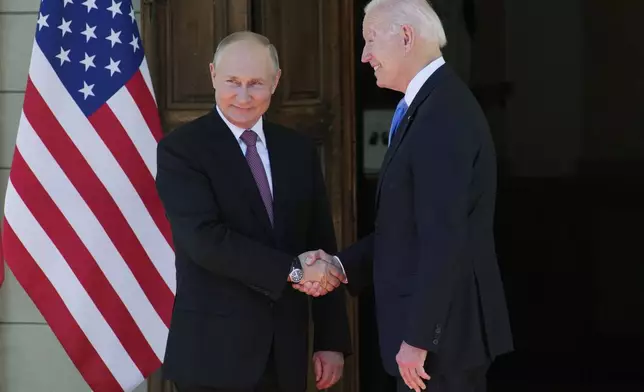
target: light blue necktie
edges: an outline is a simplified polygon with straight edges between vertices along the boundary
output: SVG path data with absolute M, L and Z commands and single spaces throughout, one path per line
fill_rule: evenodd
M 390 128 L 388 145 L 391 145 L 391 142 L 397 130 L 399 124 L 404 115 L 408 108 L 408 107 L 403 97 L 398 104 L 392 120 L 392 123 Z

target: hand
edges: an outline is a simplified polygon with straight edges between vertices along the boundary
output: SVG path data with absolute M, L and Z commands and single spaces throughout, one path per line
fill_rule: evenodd
M 298 290 L 314 297 L 325 295 L 339 286 L 341 282 L 346 282 L 346 278 L 342 272 L 342 267 L 334 258 L 321 250 L 302 253 L 299 257 L 304 269 L 304 276 L 302 280 L 299 284 L 294 284 L 293 287 Z M 307 277 L 307 267 L 313 268 Z M 323 271 L 325 275 L 317 275 Z
M 321 390 L 332 387 L 343 375 L 344 357 L 342 353 L 330 351 L 318 351 L 313 354 L 313 362 L 316 380 L 316 386 L 318 390 Z
M 424 365 L 427 354 L 427 351 L 422 349 L 411 346 L 403 341 L 396 357 L 400 373 L 407 386 L 417 392 L 427 389 L 422 379 L 429 380 L 430 376 L 425 372 Z

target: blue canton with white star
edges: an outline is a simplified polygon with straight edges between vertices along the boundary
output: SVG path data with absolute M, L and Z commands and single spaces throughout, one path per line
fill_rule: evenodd
M 42 0 L 36 28 L 36 41 L 67 90 L 87 117 L 91 115 L 128 82 L 141 65 L 144 54 L 131 0 Z

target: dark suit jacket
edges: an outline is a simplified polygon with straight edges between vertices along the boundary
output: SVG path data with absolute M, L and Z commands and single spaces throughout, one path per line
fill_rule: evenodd
M 503 288 L 496 258 L 493 231 L 496 184 L 495 152 L 485 117 L 474 97 L 446 63 L 427 80 L 408 109 L 387 152 L 381 169 L 376 199 L 375 232 L 338 255 L 345 267 L 349 281 L 349 289 L 354 295 L 369 283 L 374 285 L 381 352 L 386 370 L 393 375 L 399 374 L 395 359 L 402 341 L 430 352 L 426 364 L 432 372 L 455 371 L 486 363 L 496 356 L 512 350 L 512 340 Z
M 236 139 L 214 109 L 208 114 L 168 134 L 158 145 L 158 162 L 157 187 L 172 228 L 176 256 L 177 290 L 163 370 L 165 377 L 180 384 L 220 387 L 248 387 L 256 383 L 262 374 L 272 346 L 280 381 L 284 391 L 301 392 L 305 389 L 308 362 L 309 298 L 291 287 L 287 280 L 294 257 L 307 250 L 324 249 L 331 252 L 336 250 L 336 242 L 319 160 L 313 143 L 298 133 L 265 121 L 264 128 L 270 158 L 274 193 L 274 228 L 272 228 L 252 174 Z M 343 291 L 312 300 L 312 315 L 315 326 L 314 349 L 349 353 L 350 343 L 348 324 Z

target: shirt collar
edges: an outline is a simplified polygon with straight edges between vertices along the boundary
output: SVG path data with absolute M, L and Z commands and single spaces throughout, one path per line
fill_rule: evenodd
M 215 105 L 218 113 L 222 119 L 234 135 L 237 141 L 239 141 L 243 133 L 246 129 L 243 129 L 231 123 L 223 114 L 221 110 L 218 105 Z M 258 142 L 262 143 L 266 146 L 265 136 L 263 128 L 263 119 L 261 116 L 258 121 L 251 128 L 258 136 Z
M 408 86 L 405 93 L 404 99 L 408 107 L 412 104 L 413 100 L 419 91 L 432 74 L 445 63 L 443 56 L 441 56 L 430 63 L 426 66 L 419 72 L 416 75 L 411 81 Z

